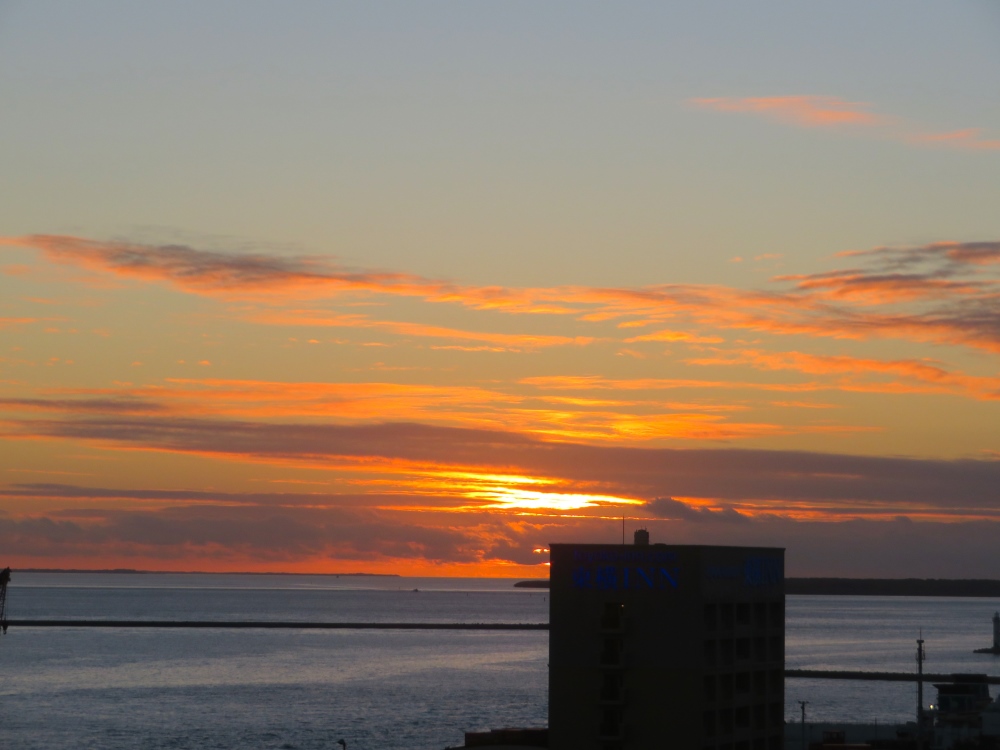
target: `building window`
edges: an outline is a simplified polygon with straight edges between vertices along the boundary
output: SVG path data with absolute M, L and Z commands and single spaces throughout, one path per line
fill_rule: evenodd
M 767 645 L 766 638 L 762 636 L 754 637 L 754 660 L 758 662 L 763 662 L 767 660 Z
M 750 708 L 747 706 L 743 706 L 735 709 L 735 726 L 739 729 L 748 729 L 750 726 Z
M 611 672 L 603 674 L 601 692 L 601 700 L 607 702 L 622 702 L 624 698 L 623 680 L 621 674 L 616 672 Z
M 703 653 L 705 665 L 709 667 L 714 667 L 716 664 L 716 641 L 712 640 L 704 641 Z
M 739 603 L 736 607 L 736 616 L 737 624 L 741 627 L 749 627 L 751 623 L 751 609 L 749 603 Z
M 733 697 L 733 676 L 730 674 L 719 675 L 719 692 L 722 696 L 722 700 L 727 701 L 732 701 Z
M 721 734 L 726 735 L 732 734 L 733 728 L 733 709 L 723 709 L 718 713 L 719 723 L 719 729 Z
M 774 601 L 769 604 L 770 616 L 770 627 L 783 629 L 785 625 L 784 603 L 781 601 Z
M 704 629 L 708 632 L 715 632 L 717 625 L 717 609 L 715 604 L 706 604 L 704 607 Z
M 719 677 L 719 684 L 722 701 L 730 702 L 733 700 L 734 692 L 734 682 L 732 674 L 724 674 Z
M 604 604 L 601 620 L 601 626 L 603 630 L 612 631 L 618 631 L 622 630 L 624 622 L 624 604 L 615 602 L 609 602 Z
M 767 606 L 766 602 L 756 602 L 754 605 L 754 625 L 757 630 L 765 630 L 767 627 Z
M 600 666 L 617 667 L 622 666 L 623 662 L 623 642 L 621 638 L 606 637 L 603 642 L 603 646 L 600 657 Z
M 703 683 L 703 688 L 704 700 L 707 702 L 714 702 L 716 699 L 716 679 L 713 675 L 704 676 Z
M 749 638 L 741 638 L 736 639 L 735 648 L 735 653 L 737 661 L 745 661 L 750 659 L 751 649 L 751 642 Z
M 602 737 L 620 737 L 622 730 L 622 714 L 620 710 L 614 709 L 604 709 L 601 722 L 600 733 Z
M 720 607 L 721 620 L 722 628 L 726 630 L 732 630 L 734 627 L 734 608 L 732 603 L 723 603 Z
M 779 670 L 772 670 L 769 674 L 769 692 L 773 694 L 778 694 L 783 692 L 783 673 Z
M 724 639 L 719 642 L 721 653 L 721 663 L 725 666 L 731 666 L 734 662 L 734 643 L 732 639 Z
M 768 721 L 770 728 L 776 728 L 783 727 L 783 704 L 779 702 L 773 702 L 769 705 L 768 714 L 769 712 Z
M 747 672 L 740 672 L 735 675 L 735 692 L 738 694 L 749 694 L 751 687 L 751 675 Z
M 784 648 L 783 637 L 779 636 L 771 636 L 769 640 L 769 661 L 784 661 Z

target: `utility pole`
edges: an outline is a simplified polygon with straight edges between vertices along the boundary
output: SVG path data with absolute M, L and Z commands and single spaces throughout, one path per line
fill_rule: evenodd
M 801 708 L 801 726 L 802 746 L 802 750 L 807 750 L 806 722 L 805 724 L 806 716 L 806 705 L 810 702 L 806 701 L 800 700 L 798 702 Z
M 921 628 L 917 642 L 917 652 L 916 657 L 918 670 L 917 693 L 917 711 L 916 715 L 918 748 L 923 748 L 924 744 L 923 740 L 924 734 L 923 707 L 923 663 L 925 658 L 924 645 L 924 641 Z

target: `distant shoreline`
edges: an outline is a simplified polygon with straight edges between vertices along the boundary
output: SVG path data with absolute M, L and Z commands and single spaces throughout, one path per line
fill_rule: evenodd
M 828 578 L 785 578 L 785 591 L 787 595 L 840 596 L 908 596 L 1000 598 L 1000 580 L 984 579 L 876 579 Z M 549 580 L 522 580 L 513 585 L 518 588 L 549 589 Z
M 920 596 L 953 597 L 1000 597 L 1000 580 L 984 579 L 861 579 L 839 578 L 786 578 L 785 583 L 786 594 L 795 595 L 841 595 L 864 596 Z
M 248 571 L 219 572 L 209 571 L 160 571 L 129 569 L 70 569 L 48 568 L 18 568 L 12 569 L 12 573 L 47 573 L 70 574 L 124 574 L 147 575 L 259 575 L 282 576 L 315 576 L 352 577 L 400 577 L 400 574 L 386 574 L 359 572 L 331 573 L 264 572 Z
M 787 595 L 832 596 L 903 596 L 1000 598 L 1000 580 L 986 579 L 916 579 L 836 578 L 785 578 L 785 591 Z M 319 573 L 267 572 L 242 571 L 221 573 L 201 571 L 156 571 L 132 569 L 70 569 L 48 568 L 18 568 L 12 573 L 160 575 L 227 575 L 250 576 L 256 575 L 283 576 L 370 577 L 400 578 L 399 574 L 369 573 L 365 572 Z M 512 585 L 516 588 L 539 589 L 550 589 L 549 579 L 519 580 Z

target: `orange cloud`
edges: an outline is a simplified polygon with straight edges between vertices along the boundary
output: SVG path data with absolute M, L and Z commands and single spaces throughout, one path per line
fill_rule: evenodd
M 716 336 L 701 336 L 681 331 L 667 330 L 663 330 L 627 339 L 625 339 L 625 343 L 652 342 L 664 342 L 703 343 L 720 343 L 725 340 Z
M 295 326 L 314 326 L 381 329 L 403 336 L 424 337 L 443 339 L 480 341 L 497 345 L 509 350 L 520 350 L 569 345 L 584 346 L 592 344 L 595 338 L 582 336 L 573 337 L 546 335 L 512 334 L 467 331 L 439 326 L 395 321 L 373 320 L 363 315 L 343 315 L 314 310 L 288 310 L 284 311 L 268 311 L 251 314 L 246 317 L 254 322 L 272 325 Z
M 59 398 L 0 399 L 0 406 L 12 410 L 45 411 L 85 414 L 124 414 L 167 413 L 179 416 L 217 416 L 265 418 L 330 418 L 343 421 L 395 419 L 482 426 L 503 424 L 502 413 L 522 401 L 523 397 L 473 386 L 447 386 L 366 382 L 357 383 L 285 382 L 215 379 L 167 379 L 164 385 L 130 386 L 115 388 L 65 388 L 48 391 Z
M 40 322 L 44 319 L 24 317 L 0 317 L 0 328 L 6 328 L 21 325 L 33 324 L 34 323 Z
M 74 238 L 45 236 L 5 240 L 39 247 L 56 261 L 92 266 L 113 274 L 160 280 L 187 291 L 220 296 L 270 295 L 272 304 L 292 302 L 299 296 L 335 296 L 343 292 L 410 297 L 437 304 L 455 304 L 487 314 L 493 312 L 550 315 L 554 310 L 574 312 L 576 322 L 598 324 L 629 315 L 630 325 L 676 323 L 723 329 L 750 330 L 763 333 L 846 339 L 895 338 L 1000 351 L 1000 292 L 997 281 L 982 275 L 1000 256 L 1000 242 L 937 243 L 920 247 L 889 250 L 882 248 L 855 254 L 876 268 L 834 271 L 819 274 L 778 277 L 777 283 L 794 282 L 795 287 L 767 291 L 679 284 L 631 288 L 582 287 L 512 288 L 463 286 L 403 274 L 345 271 L 326 261 L 261 255 L 238 256 L 169 246 L 161 247 L 99 243 Z M 591 335 L 480 332 L 325 311 L 280 309 L 257 313 L 235 312 L 243 317 L 278 324 L 380 328 L 404 336 L 427 336 L 521 350 L 552 346 L 585 345 L 598 339 Z
M 856 102 L 848 102 L 836 97 L 809 95 L 791 95 L 766 97 L 696 98 L 687 102 L 695 106 L 720 112 L 748 114 L 761 116 L 783 124 L 809 128 L 849 126 L 878 127 L 881 136 L 916 146 L 935 146 L 958 149 L 987 151 L 1000 150 L 1000 139 L 982 138 L 983 128 L 967 128 L 944 132 L 921 132 L 914 124 L 868 112 L 869 104 Z
M 980 128 L 967 128 L 959 130 L 941 133 L 927 133 L 915 134 L 908 137 L 909 142 L 920 145 L 941 146 L 973 150 L 1000 150 L 1000 139 L 984 139 L 979 136 L 984 131 Z
M 972 555 L 984 571 L 994 561 L 998 510 L 995 497 L 1000 461 L 944 461 L 788 451 L 714 449 L 678 450 L 589 445 L 531 437 L 508 430 L 451 429 L 415 424 L 344 425 L 206 420 L 157 415 L 48 420 L 13 425 L 23 438 L 70 440 L 237 460 L 245 465 L 311 463 L 315 468 L 350 472 L 358 492 L 247 493 L 206 490 L 91 488 L 50 483 L 0 485 L 0 498 L 22 500 L 21 511 L 0 513 L 0 543 L 14 561 L 74 560 L 77 567 L 95 567 L 98 560 L 116 560 L 119 567 L 177 567 L 232 570 L 345 571 L 345 561 L 357 569 L 403 572 L 461 569 L 468 574 L 484 574 L 538 563 L 532 551 L 550 541 L 600 539 L 620 529 L 620 508 L 659 538 L 714 544 L 760 544 L 777 537 L 814 564 L 844 564 L 843 545 L 854 541 L 870 570 L 881 570 L 914 549 L 933 556 L 929 576 L 962 550 L 959 566 L 967 571 Z
M 1000 461 L 951 461 L 740 449 L 657 449 L 554 441 L 507 430 L 458 429 L 410 423 L 347 425 L 299 423 L 272 423 L 189 418 L 120 416 L 97 419 L 38 420 L 7 424 L 21 436 L 116 443 L 146 450 L 162 450 L 220 457 L 228 456 L 255 463 L 298 459 L 325 468 L 332 462 L 376 478 L 381 474 L 444 477 L 441 472 L 508 477 L 506 485 L 630 498 L 673 495 L 744 502 L 753 499 L 835 504 L 842 508 L 867 503 L 924 503 L 937 509 L 993 506 Z M 406 482 L 397 486 L 401 494 L 407 494 Z
M 608 378 L 601 376 L 534 376 L 520 379 L 520 383 L 545 390 L 574 390 L 579 391 L 602 390 L 625 390 L 630 391 L 688 389 L 739 389 L 796 392 L 822 390 L 826 388 L 823 384 L 815 383 L 772 383 L 774 384 L 725 380 L 719 380 L 636 378 L 624 379 Z
M 743 350 L 719 356 L 688 359 L 687 364 L 711 366 L 745 364 L 764 370 L 790 370 L 812 374 L 849 374 L 851 378 L 839 381 L 835 387 L 845 390 L 868 390 L 890 393 L 941 393 L 958 395 L 983 400 L 1000 400 L 1000 378 L 967 375 L 959 372 L 950 372 L 939 366 L 926 361 L 912 360 L 879 360 L 841 355 L 815 355 L 798 352 L 766 352 L 755 350 Z M 922 387 L 895 382 L 887 383 L 864 383 L 859 379 L 870 374 L 892 375 L 928 384 Z
M 889 303 L 935 299 L 947 299 L 954 296 L 973 294 L 983 289 L 981 284 L 937 278 L 929 278 L 916 274 L 870 274 L 859 271 L 840 271 L 821 274 L 803 275 L 788 275 L 776 277 L 777 281 L 794 281 L 798 289 L 805 291 L 820 291 L 819 297 L 826 299 L 847 299 L 867 305 L 884 305 Z
M 731 98 L 697 98 L 689 101 L 696 106 L 722 112 L 750 113 L 764 116 L 784 123 L 805 127 L 826 127 L 846 125 L 870 126 L 883 124 L 886 118 L 864 111 L 870 106 L 864 103 L 850 102 L 831 96 L 795 95 L 784 96 Z

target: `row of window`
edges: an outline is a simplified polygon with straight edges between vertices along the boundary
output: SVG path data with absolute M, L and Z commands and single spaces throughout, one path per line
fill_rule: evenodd
M 705 667 L 730 666 L 742 662 L 780 662 L 784 660 L 784 640 L 782 636 L 775 635 L 767 637 L 762 636 L 730 639 L 710 639 L 705 641 L 703 645 L 703 653 Z
M 703 679 L 703 696 L 705 701 L 710 702 L 720 701 L 730 702 L 738 698 L 750 696 L 761 697 L 769 695 L 774 696 L 783 696 L 783 670 L 760 670 L 716 675 L 706 675 Z
M 783 728 L 784 724 L 783 702 L 776 701 L 768 703 L 759 703 L 751 706 L 727 707 L 716 710 L 708 710 L 703 713 L 704 734 L 706 738 L 729 735 L 751 731 L 761 732 Z
M 704 744 L 702 750 L 784 750 L 784 740 L 783 733 L 778 732 L 751 739 L 734 741 L 721 741 L 717 744 Z M 601 744 L 601 750 L 625 750 L 625 744 L 624 739 L 612 738 L 605 735 L 606 739 Z M 706 738 L 709 742 L 712 738 Z
M 783 734 L 775 734 L 766 737 L 762 737 L 751 740 L 746 740 L 734 742 L 725 742 L 718 744 L 705 745 L 702 750 L 783 750 L 784 746 Z
M 625 701 L 624 679 L 622 673 L 616 669 L 624 666 L 624 638 L 606 635 L 602 639 L 602 645 L 599 660 L 600 666 L 613 670 L 603 672 L 600 699 L 604 705 L 600 721 L 599 736 L 617 748 L 621 748 L 621 743 L 624 738 L 623 709 Z M 621 633 L 624 628 L 624 604 L 617 602 L 607 602 L 604 607 L 601 617 L 601 629 L 608 633 Z
M 758 630 L 773 629 L 783 629 L 785 622 L 784 602 L 780 600 L 771 601 L 711 603 L 704 605 L 704 627 L 707 632 L 714 632 L 718 630 L 727 630 L 753 628 Z
M 703 659 L 705 668 L 731 667 L 743 664 L 762 664 L 767 662 L 778 663 L 784 661 L 784 640 L 782 636 L 758 636 L 753 638 L 715 639 L 706 640 L 703 645 Z M 598 662 L 602 667 L 617 668 L 624 666 L 625 643 L 622 637 L 604 636 Z

